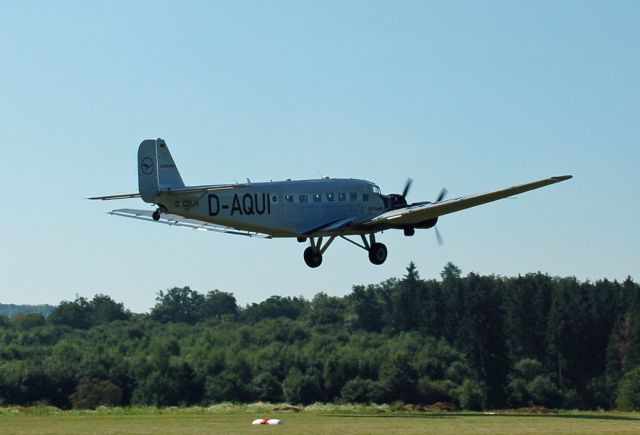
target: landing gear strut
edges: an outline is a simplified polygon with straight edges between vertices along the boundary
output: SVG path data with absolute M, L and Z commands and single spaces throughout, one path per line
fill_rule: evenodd
M 361 235 L 364 246 L 362 246 L 354 242 L 351 242 L 363 248 L 368 251 L 368 256 L 371 263 L 375 265 L 379 265 L 383 264 L 386 260 L 387 256 L 387 249 L 385 245 L 375 241 L 375 234 L 370 234 L 368 243 L 365 236 Z
M 374 234 L 370 234 L 368 238 L 361 234 L 362 244 L 356 242 L 344 236 L 339 237 L 367 251 L 370 262 L 376 265 L 382 265 L 386 260 L 388 252 L 386 247 L 383 243 L 376 242 Z M 312 268 L 318 268 L 322 263 L 322 256 L 331 243 L 332 243 L 336 236 L 331 236 L 323 246 L 322 243 L 323 238 L 319 237 L 316 241 L 313 237 L 309 237 L 310 246 L 305 249 L 303 257 L 306 264 Z
M 317 241 L 312 237 L 309 238 L 310 246 L 305 249 L 303 257 L 305 262 L 308 266 L 312 268 L 316 268 L 320 266 L 322 262 L 322 255 L 331 244 L 335 238 L 335 236 L 331 236 L 327 242 L 322 246 L 323 237 L 319 237 Z

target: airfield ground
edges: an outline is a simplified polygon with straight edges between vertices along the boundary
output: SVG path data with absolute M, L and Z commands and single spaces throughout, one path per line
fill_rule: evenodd
M 62 411 L 51 408 L 0 408 L 0 433 L 5 434 L 233 434 L 275 433 L 282 434 L 338 434 L 342 435 L 382 433 L 387 434 L 459 434 L 463 433 L 512 434 L 568 433 L 573 434 L 640 434 L 640 413 L 610 413 L 564 412 L 555 414 L 531 415 L 504 413 L 489 415 L 478 413 L 443 413 L 382 411 L 368 408 L 346 410 L 314 409 L 299 412 L 256 409 L 246 406 L 229 406 L 225 409 L 211 408 L 171 408 L 167 409 L 141 408 L 119 408 L 94 411 Z M 281 426 L 251 426 L 253 418 L 279 418 L 285 423 Z

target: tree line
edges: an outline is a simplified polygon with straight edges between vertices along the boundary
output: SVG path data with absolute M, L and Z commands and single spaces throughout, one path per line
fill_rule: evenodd
M 19 313 L 10 318 L 0 316 L 0 404 L 47 404 L 63 408 L 140 405 L 166 406 L 262 401 L 308 404 L 315 402 L 382 403 L 399 402 L 421 404 L 445 402 L 470 410 L 540 406 L 577 409 L 640 409 L 640 286 L 632 280 L 585 282 L 538 273 L 514 277 L 483 276 L 473 273 L 465 275 L 451 262 L 444 267 L 440 279 L 423 280 L 412 263 L 403 277 L 365 286 L 354 286 L 351 293 L 341 298 L 320 293 L 311 299 L 274 296 L 241 308 L 232 293 L 216 290 L 203 294 L 186 287 L 161 290 L 150 313 L 134 314 L 106 295 L 60 302 L 46 319 L 41 313 Z

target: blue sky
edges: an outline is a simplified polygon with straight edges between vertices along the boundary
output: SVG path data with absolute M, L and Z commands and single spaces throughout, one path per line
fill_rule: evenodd
M 271 295 L 348 294 L 353 284 L 373 283 L 401 274 L 412 260 L 424 278 L 435 278 L 449 260 L 468 272 L 509 276 L 539 271 L 582 279 L 640 279 L 640 171 L 640 4 L 636 2 L 494 2 L 328 2 L 285 1 L 263 2 L 3 2 L 0 8 L 0 115 L 3 198 L 0 303 L 52 303 L 104 292 L 136 312 L 153 306 L 157 290 L 186 285 L 204 293 L 215 288 L 233 292 L 241 304 L 260 301 Z M 400 192 L 408 176 L 415 180 L 408 200 L 432 200 L 445 185 L 451 196 L 462 196 L 555 175 L 574 174 L 574 180 L 442 218 L 439 224 L 446 245 L 438 247 L 433 231 L 425 230 L 410 238 L 390 231 L 379 237 L 389 247 L 389 258 L 383 266 L 371 266 L 364 252 L 346 243 L 333 243 L 319 269 L 308 269 L 302 260 L 303 246 L 291 239 L 258 240 L 165 227 L 108 216 L 104 212 L 119 207 L 147 207 L 140 200 L 104 203 L 85 201 L 88 196 L 136 191 L 136 149 L 142 139 L 164 137 L 187 185 L 327 176 L 363 178 L 376 182 L 385 193 Z

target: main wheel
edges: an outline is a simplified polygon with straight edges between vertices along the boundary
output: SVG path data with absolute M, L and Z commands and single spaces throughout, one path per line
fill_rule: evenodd
M 384 263 L 387 257 L 387 249 L 385 245 L 381 243 L 374 243 L 369 250 L 369 259 L 372 263 L 376 265 L 380 265 Z
M 304 260 L 307 265 L 312 268 L 316 268 L 321 265 L 322 261 L 322 255 L 315 250 L 311 247 L 307 247 L 304 252 Z
M 159 208 L 158 210 L 154 211 L 154 214 L 153 212 L 152 217 L 154 221 L 158 221 L 160 219 L 161 215 Z

